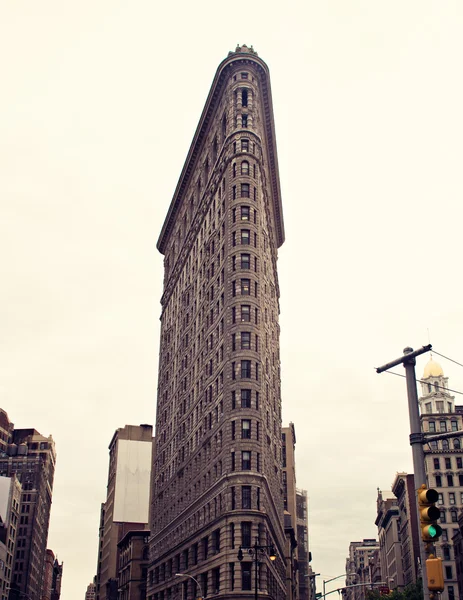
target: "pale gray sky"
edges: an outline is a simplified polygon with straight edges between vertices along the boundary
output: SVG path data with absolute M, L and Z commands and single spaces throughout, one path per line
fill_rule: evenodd
M 431 1 L 317 0 L 278 2 L 263 0 L 241 5 L 202 0 L 167 4 L 144 0 L 0 1 L 0 119 L 1 278 L 0 403 L 18 427 L 33 427 L 56 440 L 58 457 L 48 546 L 64 561 L 63 599 L 81 600 L 96 570 L 99 505 L 105 498 L 109 442 L 115 429 L 126 424 L 154 423 L 155 413 L 162 260 L 155 244 L 217 66 L 238 43 L 252 44 L 271 70 L 287 242 L 280 251 L 281 316 L 284 419 L 296 425 L 298 486 L 309 490 L 310 540 L 314 568 L 326 578 L 343 572 L 349 541 L 374 536 L 376 487 L 389 489 L 396 471 L 411 470 L 405 383 L 401 378 L 375 374 L 374 367 L 398 356 L 406 345 L 421 346 L 431 340 L 437 350 L 462 362 L 463 307 L 460 277 L 462 201 L 463 86 L 461 77 L 463 10 L 460 0 Z M 463 369 L 440 360 L 451 387 L 463 390 Z M 419 375 L 427 359 L 420 359 Z

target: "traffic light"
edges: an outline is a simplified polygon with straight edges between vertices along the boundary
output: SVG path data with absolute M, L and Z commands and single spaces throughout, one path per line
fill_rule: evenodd
M 428 589 L 431 591 L 438 591 L 440 592 L 444 590 L 444 580 L 442 560 L 441 558 L 436 558 L 432 553 L 426 561 L 426 566 Z
M 432 542 L 438 539 L 442 534 L 442 528 L 436 523 L 440 517 L 440 511 L 435 505 L 439 497 L 438 492 L 434 489 L 429 489 L 423 484 L 418 490 L 417 494 L 420 519 L 421 535 L 424 542 Z

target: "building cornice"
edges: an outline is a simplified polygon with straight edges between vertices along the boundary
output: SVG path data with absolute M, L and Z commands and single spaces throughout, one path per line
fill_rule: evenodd
M 168 240 L 173 230 L 185 194 L 189 185 L 191 176 L 195 171 L 204 140 L 206 138 L 211 120 L 218 106 L 227 77 L 233 66 L 240 63 L 257 65 L 261 75 L 261 86 L 268 157 L 272 191 L 272 201 L 275 218 L 277 248 L 282 245 L 285 237 L 284 229 L 276 141 L 269 71 L 267 65 L 252 50 L 246 51 L 239 50 L 231 54 L 219 65 L 185 162 L 157 243 L 158 250 L 164 255 Z

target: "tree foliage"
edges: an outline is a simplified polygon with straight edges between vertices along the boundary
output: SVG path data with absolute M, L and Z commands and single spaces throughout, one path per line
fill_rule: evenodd
M 366 600 L 423 600 L 423 593 L 422 580 L 420 579 L 414 584 L 410 584 L 402 590 L 397 589 L 392 591 L 387 595 L 381 595 L 378 590 L 367 590 L 366 595 Z

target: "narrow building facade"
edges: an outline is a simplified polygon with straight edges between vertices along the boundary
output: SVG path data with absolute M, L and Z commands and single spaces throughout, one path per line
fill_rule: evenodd
M 101 508 L 96 583 L 96 600 L 118 600 L 120 555 L 118 544 L 129 531 L 144 531 L 148 528 L 149 512 L 150 480 L 152 456 L 152 426 L 143 424 L 138 426 L 128 425 L 115 431 L 109 446 L 109 465 L 107 491 L 107 498 Z
M 169 600 L 182 594 L 185 600 L 213 594 L 218 597 L 249 598 L 254 595 L 256 582 L 260 592 L 280 600 L 285 597 L 284 533 L 282 476 L 279 329 L 279 290 L 277 270 L 277 252 L 284 240 L 284 233 L 269 69 L 253 49 L 242 45 L 233 52 L 219 65 L 158 241 L 158 249 L 164 256 L 164 292 L 162 297 L 161 334 L 151 526 L 150 559 L 147 590 L 149 600 Z M 251 552 L 254 545 L 261 547 L 257 563 Z M 270 561 L 270 550 L 275 549 L 276 560 Z M 243 559 L 237 558 L 241 546 Z

